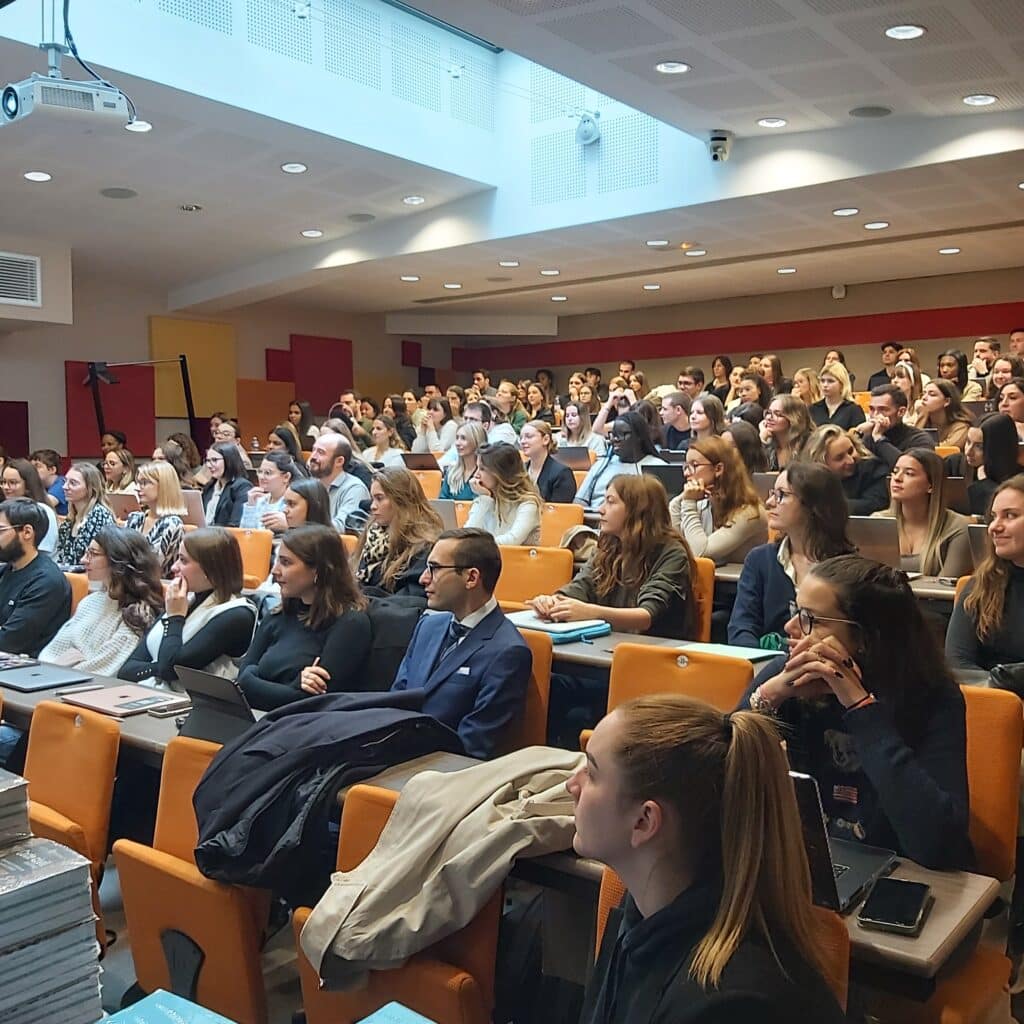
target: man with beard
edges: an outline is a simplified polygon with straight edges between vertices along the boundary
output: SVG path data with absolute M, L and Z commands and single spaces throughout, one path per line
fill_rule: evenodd
M 36 657 L 71 615 L 71 588 L 64 575 L 50 557 L 39 554 L 38 543 L 45 537 L 48 527 L 47 517 L 35 502 L 24 497 L 0 502 L 0 633 L 0 651 Z
M 361 481 L 347 470 L 352 458 L 352 451 L 346 439 L 338 434 L 327 433 L 321 435 L 314 444 L 308 463 L 309 474 L 327 488 L 332 523 L 340 533 L 346 533 L 346 518 L 359 509 L 361 502 L 369 500 L 369 491 Z

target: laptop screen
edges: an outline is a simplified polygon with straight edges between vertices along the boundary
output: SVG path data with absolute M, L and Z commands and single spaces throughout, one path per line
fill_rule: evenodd
M 813 902 L 817 905 L 836 911 L 840 909 L 827 831 L 817 783 L 812 777 L 800 773 L 790 772 L 794 787 L 811 877 Z

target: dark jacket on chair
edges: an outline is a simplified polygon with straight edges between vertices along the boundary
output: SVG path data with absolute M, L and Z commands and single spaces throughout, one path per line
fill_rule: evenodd
M 242 513 L 249 491 L 253 485 L 247 478 L 238 477 L 225 487 L 222 493 L 216 509 L 213 523 L 206 524 L 227 527 L 239 527 Z M 202 490 L 202 499 L 204 510 L 213 492 L 214 482 L 210 482 Z
M 543 501 L 547 502 L 568 504 L 573 502 L 577 490 L 575 476 L 570 468 L 549 455 L 545 460 L 536 482 L 537 487 Z

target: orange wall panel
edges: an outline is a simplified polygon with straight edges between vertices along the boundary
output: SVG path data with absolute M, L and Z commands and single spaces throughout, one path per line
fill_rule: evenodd
M 181 353 L 188 357 L 190 379 L 197 416 L 204 419 L 217 410 L 237 415 L 235 384 L 237 376 L 236 359 L 236 328 L 229 324 L 153 316 L 149 320 L 150 358 L 176 360 Z M 155 367 L 156 416 L 160 417 L 181 418 L 187 415 L 179 367 L 175 362 Z
M 287 418 L 288 406 L 294 396 L 294 386 L 291 382 L 269 381 L 254 379 L 238 379 L 237 384 L 237 411 L 243 447 L 250 449 L 252 437 L 257 436 L 260 448 L 264 447 L 268 433 Z

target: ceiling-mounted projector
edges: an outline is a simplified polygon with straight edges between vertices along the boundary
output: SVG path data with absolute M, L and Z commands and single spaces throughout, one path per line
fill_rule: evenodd
M 0 110 L 3 116 L 2 123 L 9 123 L 23 119 L 33 114 L 70 119 L 77 119 L 91 116 L 118 119 L 122 124 L 130 119 L 129 106 L 125 95 L 117 88 L 98 81 L 80 82 L 34 74 L 29 79 L 7 85 L 0 99 Z

